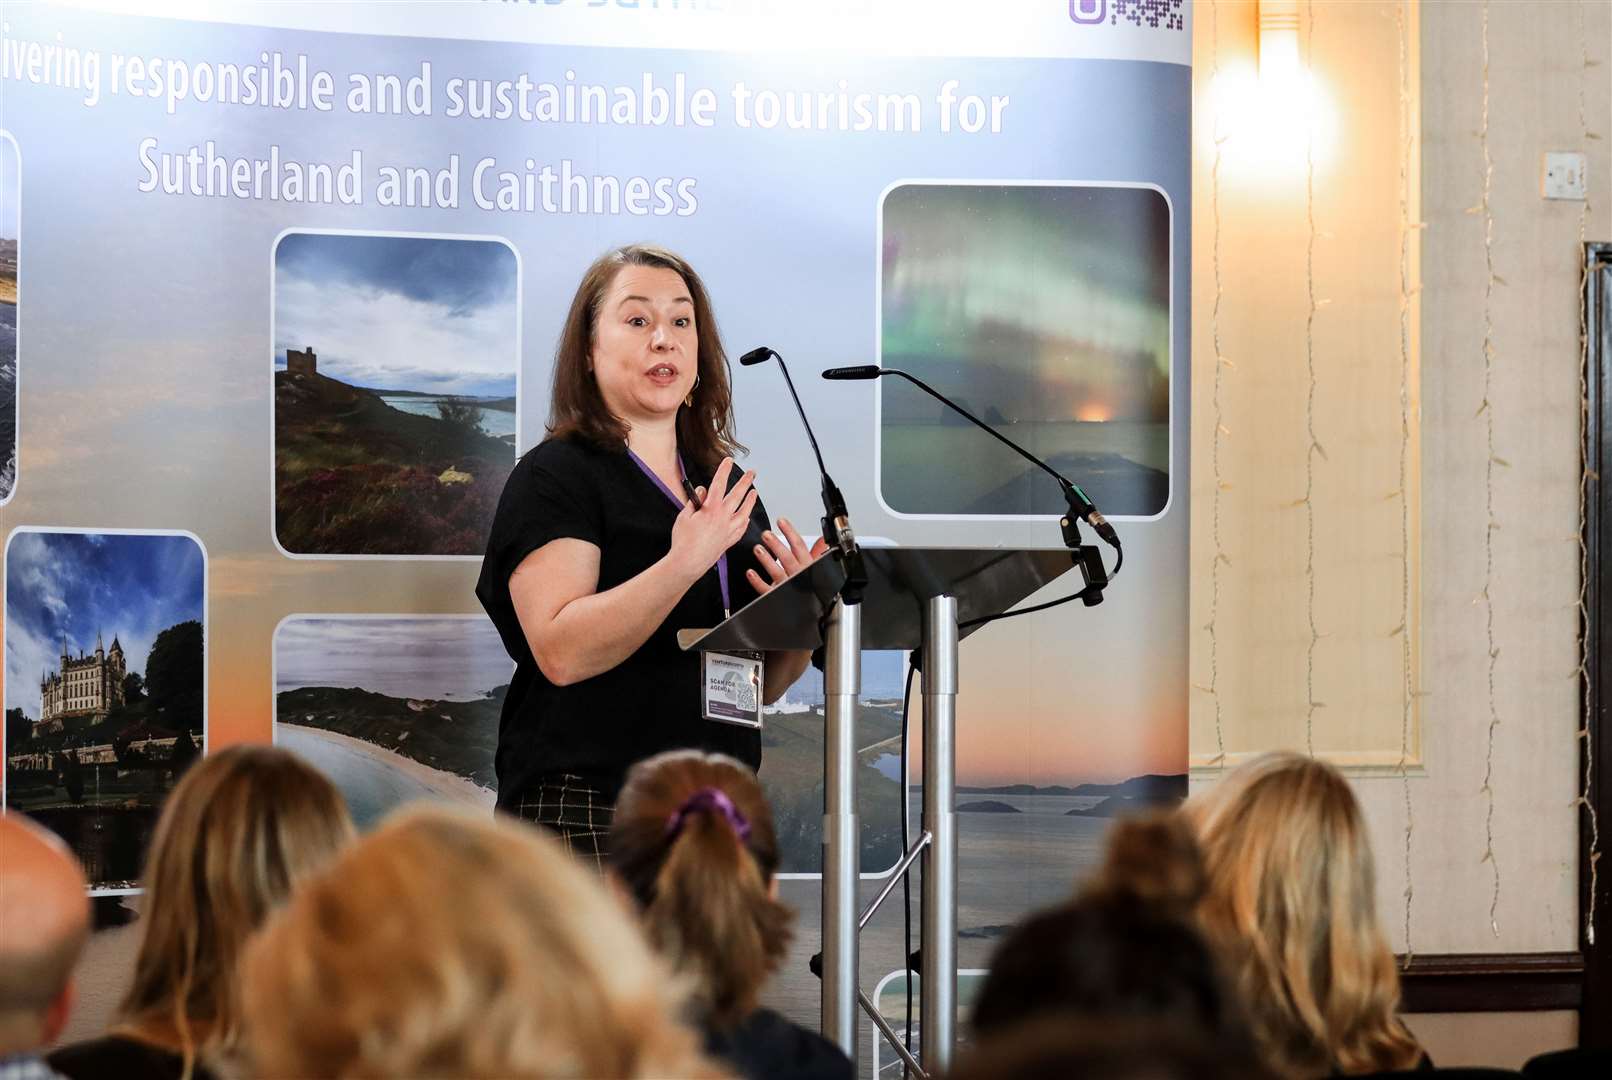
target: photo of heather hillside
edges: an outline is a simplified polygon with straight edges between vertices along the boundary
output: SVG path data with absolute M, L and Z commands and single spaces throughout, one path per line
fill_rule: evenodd
M 295 232 L 283 236 L 276 247 L 273 345 L 275 508 L 275 539 L 292 555 L 474 556 L 481 554 L 496 503 L 515 456 L 518 354 L 517 263 L 513 249 L 498 241 Z
M 20 222 L 19 186 L 20 170 L 16 145 L 6 132 L 0 130 L 0 503 L 9 499 L 15 487 L 17 450 L 17 353 L 18 257 Z

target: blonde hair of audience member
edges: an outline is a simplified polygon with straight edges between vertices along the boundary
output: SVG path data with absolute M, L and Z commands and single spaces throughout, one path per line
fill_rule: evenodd
M 1374 865 L 1364 822 L 1348 781 L 1332 766 L 1291 752 L 1262 755 L 1227 774 L 1213 789 L 1187 802 L 1186 811 L 1203 848 L 1210 883 L 1199 916 L 1227 962 L 1228 972 L 1245 999 L 1260 1047 L 1271 1067 L 1288 1076 L 1309 1077 L 1415 1067 L 1422 1050 L 1398 1018 L 1399 984 L 1394 959 L 1376 916 Z
M 553 840 L 522 822 L 430 806 L 395 814 L 312 881 L 249 944 L 243 968 L 243 994 L 248 1013 L 247 1061 L 257 1075 L 386 1078 L 425 1076 L 555 1078 L 715 1077 L 722 1075 L 700 1058 L 694 1034 L 675 1020 L 682 1001 L 676 984 L 648 949 L 621 902 Z
M 738 1024 L 756 1008 L 763 983 L 779 966 L 790 942 L 792 913 L 777 899 L 774 878 L 779 856 L 772 814 L 752 770 L 730 757 L 697 751 L 671 751 L 639 763 L 629 773 L 618 798 L 610 837 L 610 861 L 639 905 L 650 941 L 678 970 L 694 978 L 703 1021 L 719 1028 Z
M 85 878 L 77 860 L 56 836 L 15 812 L 0 814 L 0 1057 L 42 1049 L 58 1037 L 67 1020 L 73 1001 L 72 971 L 88 935 L 89 911 Z
M 243 744 L 210 755 L 193 765 L 169 794 L 152 838 L 145 870 L 146 899 L 140 920 L 144 928 L 132 984 L 119 1008 L 119 1034 L 162 1045 L 183 1055 L 188 1076 L 200 1052 L 215 1056 L 232 1053 L 239 1041 L 242 1016 L 236 974 L 245 939 L 290 895 L 296 883 L 328 861 L 353 838 L 352 822 L 340 793 L 322 774 L 289 752 L 269 746 Z

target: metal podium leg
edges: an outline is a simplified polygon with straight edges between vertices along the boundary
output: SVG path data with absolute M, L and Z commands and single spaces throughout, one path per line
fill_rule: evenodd
M 825 656 L 825 772 L 822 892 L 822 1033 L 856 1062 L 859 963 L 858 924 L 859 838 L 855 799 L 856 742 L 855 723 L 860 684 L 861 607 L 836 601 L 827 621 Z
M 920 1027 L 921 1058 L 925 1071 L 932 1075 L 949 1066 L 955 1039 L 957 983 L 956 944 L 957 840 L 955 810 L 955 708 L 958 679 L 958 639 L 957 602 L 954 596 L 942 595 L 929 599 L 922 657 L 924 714 L 923 759 L 923 824 L 934 840 L 923 853 L 920 986 L 921 998 Z

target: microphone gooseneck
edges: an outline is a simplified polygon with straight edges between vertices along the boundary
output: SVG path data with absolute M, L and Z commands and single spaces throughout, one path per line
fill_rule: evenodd
M 1097 549 L 1084 549 L 1078 527 L 1078 521 L 1086 521 L 1123 561 L 1123 549 L 1116 530 L 1097 509 L 1081 487 L 1060 474 L 1044 461 L 1032 454 L 963 407 L 906 370 L 874 365 L 856 365 L 826 369 L 821 376 L 829 380 L 866 380 L 888 375 L 899 376 L 986 432 L 1056 481 L 1065 500 L 1068 511 L 1060 522 L 1065 545 L 1078 554 Z M 1103 569 L 1100 558 L 1082 555 L 1082 567 L 1097 590 L 1096 598 L 1087 600 L 1088 605 L 1100 602 L 1101 591 L 1110 577 Z
M 843 495 L 826 470 L 819 446 L 782 357 L 769 347 L 762 346 L 740 356 L 741 366 L 752 366 L 768 359 L 776 359 L 809 440 L 819 469 L 823 504 L 825 513 L 821 521 L 821 534 L 845 563 L 847 570 L 847 582 L 841 592 L 847 603 L 858 603 L 867 580 Z
M 769 347 L 763 346 L 743 354 L 740 358 L 741 366 L 753 366 L 773 357 L 777 359 L 790 394 L 807 435 L 823 479 L 827 485 L 832 485 L 832 481 L 828 478 L 819 446 L 794 387 L 787 368 L 781 356 Z

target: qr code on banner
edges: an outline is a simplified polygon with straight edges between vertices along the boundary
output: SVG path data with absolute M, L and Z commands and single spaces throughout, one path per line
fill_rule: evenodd
M 1183 0 L 1069 0 L 1069 16 L 1075 23 L 1095 25 L 1103 23 L 1116 24 L 1123 18 L 1131 25 L 1176 30 L 1184 29 Z

